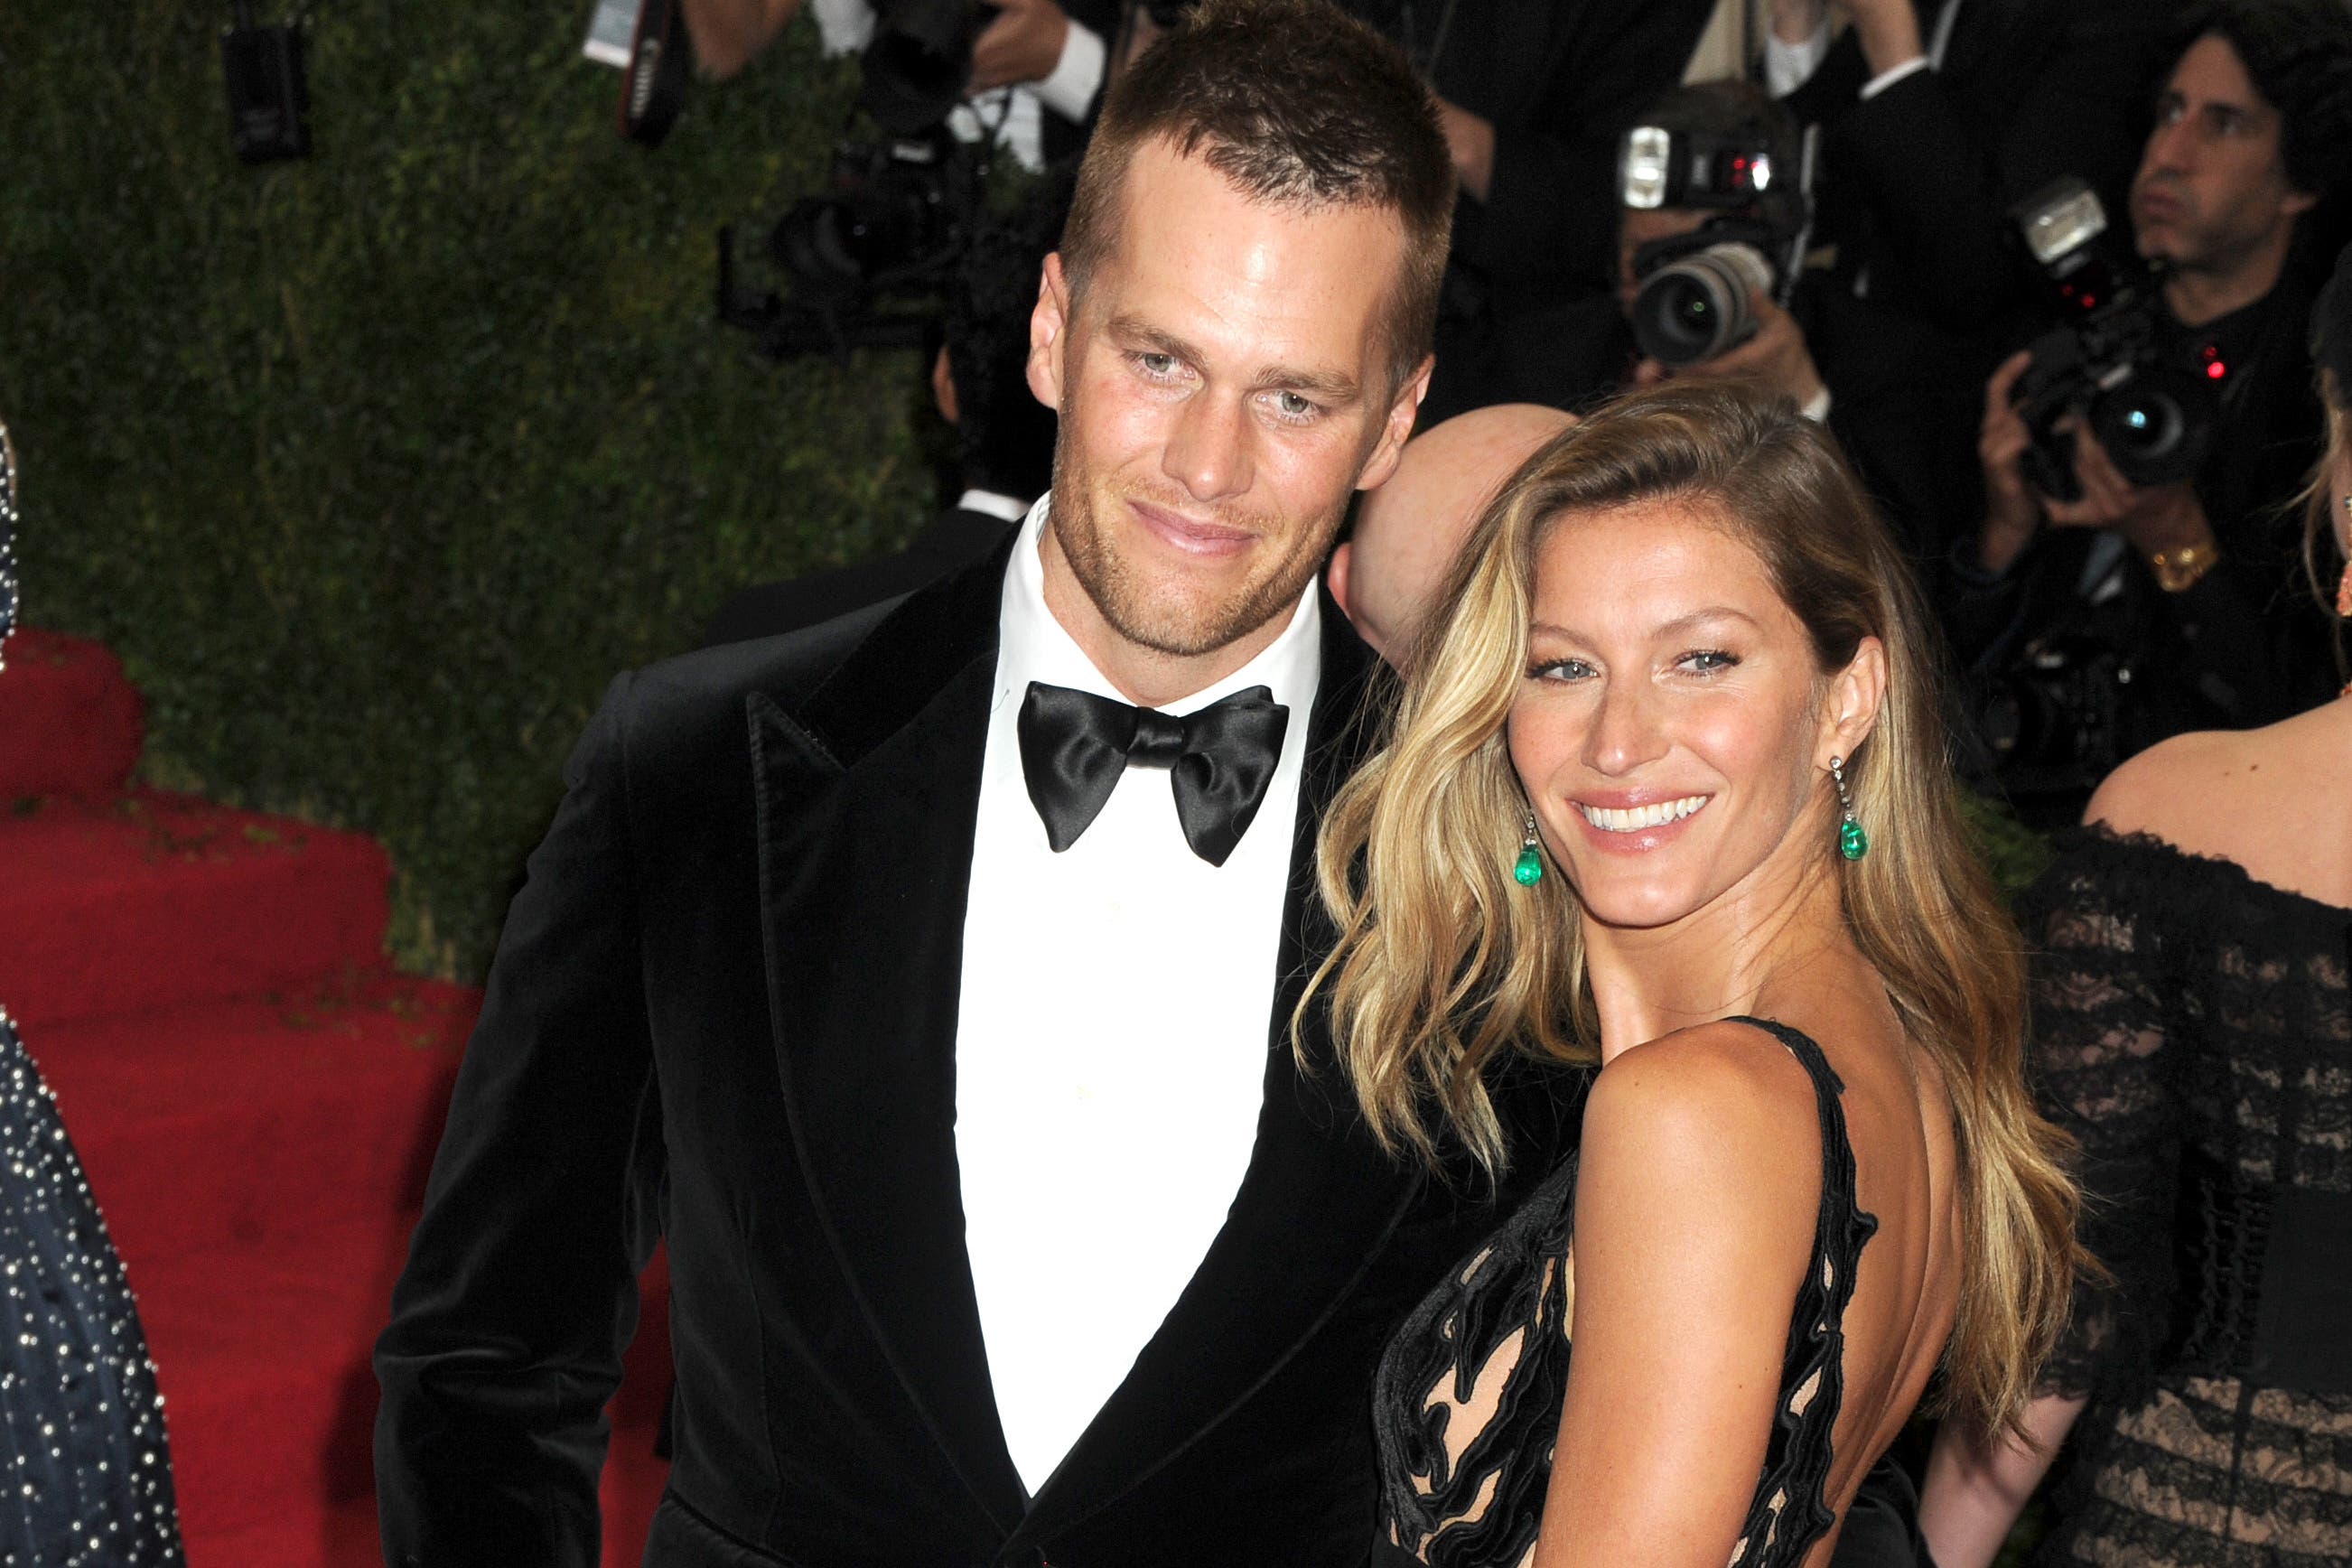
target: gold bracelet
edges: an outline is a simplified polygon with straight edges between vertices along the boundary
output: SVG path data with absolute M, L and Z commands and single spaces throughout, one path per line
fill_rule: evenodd
M 2216 544 L 2191 544 L 2152 553 L 2147 560 L 2159 586 L 2165 592 L 2174 594 L 2184 592 L 2200 580 L 2221 559 L 2221 552 Z

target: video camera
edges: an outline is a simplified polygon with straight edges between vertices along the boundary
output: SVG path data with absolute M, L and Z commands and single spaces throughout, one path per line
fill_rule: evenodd
M 2126 480 L 2146 487 L 2191 479 L 2210 447 L 2228 369 L 2212 344 L 2182 347 L 2168 331 L 2156 278 L 2140 259 L 2114 243 L 2099 197 L 2083 181 L 2070 176 L 2053 183 L 2011 210 L 2028 248 L 2048 276 L 2053 305 L 2063 323 L 2032 342 L 2031 362 L 2012 390 L 2011 398 L 2033 441 L 2020 463 L 2027 480 L 2044 495 L 2064 502 L 2080 499 L 2071 433 L 2058 428 L 2070 414 L 2082 419 Z
M 969 88 L 973 41 L 996 10 L 983 0 L 877 0 L 877 27 L 861 60 L 862 79 L 856 104 L 887 135 L 880 141 L 860 140 L 844 128 L 824 192 L 794 201 L 751 257 L 780 272 L 782 289 L 741 287 L 737 243 L 731 226 L 719 233 L 719 310 L 721 320 L 752 333 L 759 350 L 775 360 L 865 348 L 920 348 L 931 340 L 940 289 L 960 258 L 984 205 L 990 148 L 959 141 L 945 123 Z
M 1693 234 L 1652 242 L 1636 252 L 1632 265 L 1640 285 L 1632 313 L 1632 327 L 1642 353 L 1665 365 L 1685 365 L 1711 359 L 1746 341 L 1759 329 L 1748 299 L 1759 291 L 1785 307 L 1800 273 L 1811 226 L 1811 187 L 1817 134 L 1810 126 L 1800 140 L 1796 168 L 1783 168 L 1761 126 L 1752 134 L 1709 134 L 1642 124 L 1624 133 L 1619 161 L 1621 200 L 1629 209 L 1692 208 L 1719 211 Z

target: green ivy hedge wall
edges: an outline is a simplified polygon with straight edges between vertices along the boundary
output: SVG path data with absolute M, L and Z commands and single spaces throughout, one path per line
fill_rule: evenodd
M 773 367 L 713 321 L 714 229 L 724 220 L 761 225 L 820 180 L 856 81 L 853 65 L 818 60 L 806 26 L 734 82 L 699 85 L 668 145 L 648 155 L 613 131 L 616 73 L 579 58 L 587 7 L 325 0 L 309 13 L 315 158 L 250 170 L 230 153 L 216 37 L 229 6 L 149 0 L 0 6 L 0 416 L 13 426 L 22 463 L 26 618 L 111 643 L 149 699 L 148 779 L 377 834 L 398 865 L 393 952 L 407 967 L 478 976 L 520 864 L 557 798 L 561 761 L 613 672 L 691 646 L 702 621 L 730 588 L 893 548 L 936 502 L 919 367 L 909 353 Z

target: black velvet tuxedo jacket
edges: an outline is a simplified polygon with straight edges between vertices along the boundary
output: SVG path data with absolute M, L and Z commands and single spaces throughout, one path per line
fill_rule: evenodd
M 635 1314 L 631 1199 L 663 1159 L 677 1397 L 673 1478 L 652 1529 L 647 1562 L 715 1568 L 983 1564 L 1354 1566 L 1369 1555 L 1375 1497 L 1368 1395 L 1379 1352 L 1401 1314 L 1496 1221 L 1496 1209 L 1382 1156 L 1369 1142 L 1319 1026 L 1307 1033 L 1318 1073 L 1293 1065 L 1286 1020 L 1330 934 L 1310 883 L 1313 824 L 1355 762 L 1370 656 L 1327 599 L 1319 692 L 1311 717 L 1255 1150 L 1223 1229 L 1130 1374 L 1035 1498 L 1026 1497 L 1000 1431 L 963 1239 L 952 1119 L 961 939 L 1007 550 L 901 600 L 795 635 L 704 650 L 619 679 L 568 764 L 568 793 L 509 918 L 376 1366 L 383 1387 L 376 1457 L 386 1561 L 397 1564 L 593 1564 L 603 1417 Z M 1562 1104 L 1519 1168 L 1539 1177 L 1572 1122 Z M 1066 1267 L 1088 1267 L 1087 1237 L 1070 1237 Z M 1053 954 L 1037 954 L 1037 984 L 1053 984 Z

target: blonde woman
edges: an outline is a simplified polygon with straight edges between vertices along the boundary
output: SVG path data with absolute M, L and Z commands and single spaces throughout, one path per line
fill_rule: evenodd
M 1537 453 L 1488 510 L 1465 549 L 1386 747 L 1337 800 L 1321 840 L 1323 889 L 1344 935 L 1318 984 L 1370 1125 L 1392 1145 L 1442 1163 L 1454 1147 L 1496 1171 L 1511 1153 L 1483 1083 L 1505 1052 L 1595 1061 L 1580 1152 L 1409 1318 L 1386 1353 L 1374 1394 L 1383 1479 L 1382 1561 L 1473 1568 L 1827 1563 L 1855 1489 L 1941 1369 L 1952 1414 L 1988 1431 L 2011 1421 L 2063 1313 L 2075 1258 L 2061 1139 L 2034 1114 L 2019 1075 L 2021 972 L 2017 942 L 1955 819 L 1920 611 L 1895 549 L 1826 437 L 1786 405 L 1739 390 L 1675 385 L 1615 403 Z
M 2037 1079 L 2060 1124 L 2077 1131 L 2085 1152 L 2086 1237 L 2112 1269 L 2112 1282 L 2084 1291 L 2018 1442 L 1943 1434 L 1932 1456 L 1921 1519 L 1942 1568 L 1984 1568 L 2070 1432 L 2078 1451 L 2037 1561 L 2172 1568 L 2314 1568 L 2352 1562 L 2352 1009 L 2346 978 L 2352 945 L 2352 701 L 2342 698 L 2261 730 L 2185 734 L 2143 752 L 2109 776 L 2089 804 L 2085 830 L 2066 846 L 2024 904 L 2040 945 L 2034 987 Z M 2352 249 L 2312 312 L 2328 441 L 2308 497 L 2306 559 L 2352 617 Z

